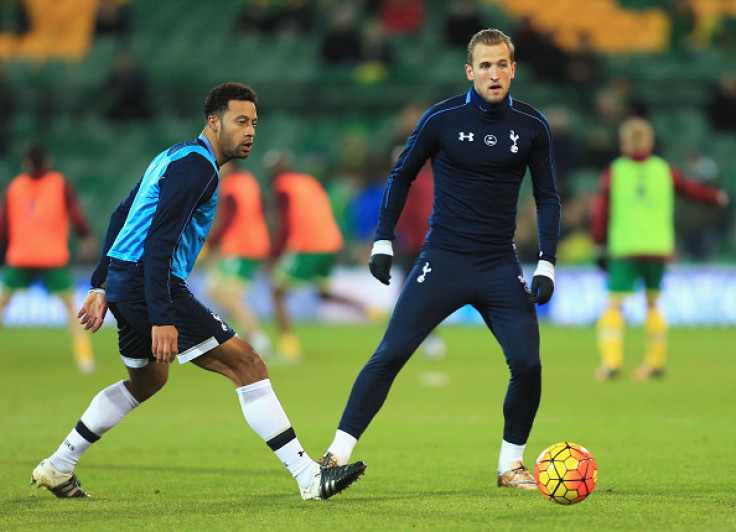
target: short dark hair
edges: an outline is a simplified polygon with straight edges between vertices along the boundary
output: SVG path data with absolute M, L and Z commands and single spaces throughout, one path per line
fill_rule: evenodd
M 215 115 L 221 118 L 227 110 L 229 106 L 229 102 L 233 100 L 242 101 L 249 101 L 255 103 L 257 102 L 257 96 L 254 90 L 249 86 L 240 83 L 232 82 L 228 82 L 216 86 L 210 91 L 205 101 L 204 109 L 205 119 L 211 115 Z
M 34 171 L 39 171 L 45 169 L 48 159 L 48 154 L 45 148 L 41 144 L 35 143 L 28 148 L 26 156 L 29 164 Z
M 467 46 L 467 62 L 472 65 L 473 53 L 475 47 L 479 44 L 491 45 L 506 44 L 509 50 L 511 62 L 514 63 L 515 49 L 514 45 L 509 36 L 500 30 L 494 28 L 490 28 L 479 31 L 473 35 Z

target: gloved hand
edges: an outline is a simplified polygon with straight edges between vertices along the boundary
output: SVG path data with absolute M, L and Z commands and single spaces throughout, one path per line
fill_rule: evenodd
M 379 240 L 374 242 L 369 262 L 369 270 L 373 276 L 385 285 L 389 285 L 391 277 L 390 270 L 393 259 L 393 252 L 391 240 Z
M 543 305 L 547 303 L 551 298 L 554 291 L 554 266 L 550 261 L 540 260 L 534 274 L 531 289 L 530 302 L 534 304 Z

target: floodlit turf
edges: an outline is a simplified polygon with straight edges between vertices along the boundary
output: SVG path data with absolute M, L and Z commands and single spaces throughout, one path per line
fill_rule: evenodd
M 733 329 L 684 329 L 671 331 L 669 374 L 661 382 L 633 383 L 628 375 L 641 359 L 642 333 L 634 329 L 627 334 L 625 370 L 618 380 L 598 385 L 592 377 L 597 361 L 593 329 L 543 329 L 543 397 L 526 453 L 527 465 L 532 465 L 538 453 L 552 443 L 567 439 L 587 447 L 596 458 L 600 472 L 598 485 L 588 500 L 568 508 L 551 503 L 536 493 L 496 488 L 495 472 L 502 425 L 501 409 L 508 373 L 498 346 L 484 328 L 445 327 L 440 331 L 450 350 L 444 361 L 427 361 L 419 351 L 397 378 L 387 402 L 359 443 L 353 458 L 368 462 L 367 475 L 346 492 L 326 502 L 303 503 L 289 474 L 243 419 L 233 386 L 224 378 L 187 365 L 173 367 L 168 387 L 96 443 L 76 468 L 84 488 L 94 496 L 92 500 L 60 500 L 28 484 L 33 466 L 52 453 L 76 422 L 96 392 L 125 375 L 116 353 L 114 332 L 108 329 L 94 335 L 99 371 L 87 377 L 76 372 L 64 330 L 0 330 L 0 438 L 0 530 L 376 530 L 431 529 L 460 530 L 736 530 L 736 335 Z M 301 441 L 314 458 L 322 454 L 331 440 L 355 376 L 380 339 L 382 327 L 303 325 L 298 330 L 308 357 L 298 366 L 272 366 L 271 378 Z

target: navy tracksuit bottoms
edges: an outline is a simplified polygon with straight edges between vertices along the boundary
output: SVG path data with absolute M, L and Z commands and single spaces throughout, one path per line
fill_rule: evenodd
M 512 253 L 500 259 L 457 253 L 436 249 L 424 249 L 405 282 L 384 336 L 376 351 L 360 372 L 355 382 L 338 428 L 359 438 L 383 404 L 396 375 L 431 331 L 449 315 L 469 303 L 478 311 L 501 346 L 510 372 L 510 379 L 503 406 L 504 421 L 504 440 L 516 444 L 526 443 L 538 408 L 541 394 L 541 366 L 539 354 L 539 330 L 535 306 L 529 302 L 529 290 L 517 257 Z

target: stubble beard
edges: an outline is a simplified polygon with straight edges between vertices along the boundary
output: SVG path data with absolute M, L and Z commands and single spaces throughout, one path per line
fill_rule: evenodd
M 223 150 L 223 154 L 228 160 L 237 159 L 244 159 L 249 156 L 249 152 L 243 153 L 240 149 L 240 145 L 236 142 L 229 138 L 220 138 L 220 146 L 227 146 L 227 148 Z

